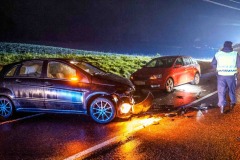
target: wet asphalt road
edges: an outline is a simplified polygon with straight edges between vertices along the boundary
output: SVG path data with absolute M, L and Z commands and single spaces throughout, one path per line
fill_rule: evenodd
M 225 114 L 220 114 L 219 108 L 211 107 L 207 110 L 203 111 L 191 110 L 184 115 L 171 117 L 164 117 L 157 123 L 149 126 L 129 136 L 125 141 L 121 141 L 116 145 L 100 151 L 84 159 L 93 160 L 99 160 L 103 159 L 110 160 L 144 160 L 217 160 L 240 160 L 240 105 L 238 104 L 234 110 L 229 112 L 227 109 Z M 210 102 L 216 101 L 217 96 L 213 96 L 204 101 Z M 240 92 L 239 88 L 238 93 Z
M 188 84 L 177 87 L 173 93 L 168 94 L 157 92 L 154 93 L 155 98 L 153 107 L 147 114 L 136 116 L 131 119 L 125 120 L 117 119 L 106 125 L 95 124 L 88 116 L 80 115 L 67 115 L 45 114 L 22 120 L 3 124 L 0 121 L 0 159 L 62 159 L 66 158 L 104 142 L 119 135 L 122 135 L 130 130 L 142 125 L 139 121 L 153 117 L 160 117 L 162 118 L 157 125 L 152 125 L 141 130 L 127 137 L 127 140 L 125 140 L 96 152 L 87 159 L 132 159 L 132 154 L 136 156 L 134 159 L 152 159 L 151 156 L 157 159 L 161 157 L 160 155 L 166 155 L 165 159 L 177 158 L 176 157 L 166 156 L 172 154 L 170 148 L 182 147 L 181 146 L 179 141 L 178 144 L 172 143 L 168 144 L 168 143 L 157 130 L 169 130 L 164 134 L 169 141 L 176 140 L 179 135 L 170 134 L 168 138 L 168 132 L 174 133 L 179 131 L 184 126 L 194 127 L 196 122 L 191 120 L 194 118 L 187 118 L 188 122 L 181 122 L 187 120 L 181 116 L 176 116 L 179 118 L 163 117 L 164 113 L 176 110 L 178 106 L 183 106 L 189 103 L 216 91 L 216 79 L 213 74 L 204 74 L 199 85 L 195 86 Z M 215 106 L 217 101 L 217 96 L 215 95 L 204 100 L 204 103 L 209 106 Z M 176 151 L 175 155 L 186 155 L 179 149 L 175 149 Z M 191 140 L 195 138 L 190 133 L 185 135 L 183 140 L 190 136 Z M 197 111 L 189 109 L 189 113 L 195 114 Z M 191 106 L 199 106 L 202 101 Z M 23 114 L 25 115 L 18 115 L 18 117 L 25 117 L 29 115 Z M 161 150 L 161 154 L 158 151 L 160 146 Z M 170 126 L 174 126 L 171 132 Z M 186 146 L 182 145 L 186 150 L 188 152 Z M 149 139 L 148 138 L 149 135 L 153 135 Z M 153 152 L 149 152 L 150 148 Z M 191 117 L 196 117 L 195 115 Z

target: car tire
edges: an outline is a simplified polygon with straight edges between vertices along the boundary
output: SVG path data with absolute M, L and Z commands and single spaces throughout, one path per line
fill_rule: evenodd
M 0 97 L 0 118 L 4 120 L 6 120 L 12 117 L 13 116 L 14 108 L 13 104 L 12 104 L 11 100 L 5 97 Z
M 196 73 L 192 82 L 190 83 L 194 85 L 195 85 L 199 84 L 200 80 L 200 74 L 198 73 Z
M 115 118 L 116 114 L 116 110 L 114 104 L 109 99 L 100 97 L 101 98 L 97 98 L 94 100 L 93 101 L 90 106 L 90 115 L 93 120 L 98 123 L 105 124 L 110 122 Z
M 172 92 L 174 88 L 174 82 L 172 78 L 168 78 L 165 84 L 165 91 L 168 93 Z

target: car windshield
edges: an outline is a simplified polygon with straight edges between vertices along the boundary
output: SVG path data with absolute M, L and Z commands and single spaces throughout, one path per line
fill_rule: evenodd
M 71 63 L 75 65 L 79 68 L 85 71 L 86 72 L 87 72 L 92 75 L 101 74 L 105 74 L 107 73 L 99 69 L 98 68 L 91 65 L 85 62 L 71 61 Z
M 164 57 L 160 58 L 159 58 L 151 60 L 145 67 L 150 67 L 148 68 L 152 67 L 167 68 L 171 67 L 175 61 L 176 58 Z

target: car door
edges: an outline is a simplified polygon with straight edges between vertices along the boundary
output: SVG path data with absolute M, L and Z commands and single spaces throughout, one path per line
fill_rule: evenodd
M 191 57 L 189 57 L 191 69 L 189 73 L 190 75 L 189 74 L 190 78 L 190 81 L 194 80 L 195 75 L 198 70 L 199 70 L 199 74 L 200 73 L 200 69 L 197 68 L 198 65 L 197 64 Z
M 78 70 L 68 64 L 62 62 L 56 61 L 49 61 L 47 65 L 47 69 L 46 78 L 44 82 L 45 88 L 45 103 L 46 109 L 48 109 L 58 111 L 64 111 L 64 112 L 76 110 L 78 111 L 82 111 L 84 110 L 83 106 L 84 100 L 84 92 L 86 92 L 86 89 L 82 86 L 86 86 L 81 82 L 81 79 L 85 76 L 81 74 L 80 74 Z M 86 80 L 86 76 L 84 79 Z
M 33 60 L 31 61 L 25 61 L 21 64 L 17 66 L 14 67 L 10 72 L 6 74 L 5 79 L 5 87 L 7 88 L 11 88 L 14 95 L 13 101 L 14 100 L 18 106 L 14 106 L 18 109 L 29 109 L 44 108 L 44 88 L 43 84 L 42 71 L 43 61 L 39 60 Z M 14 76 L 13 72 L 15 72 L 16 70 L 16 74 Z
M 185 68 L 183 60 L 180 56 L 175 62 L 174 66 L 173 67 L 173 74 L 175 85 L 177 85 L 181 84 L 186 83 L 187 79 L 186 78 L 186 66 Z
M 189 57 L 185 57 L 183 58 L 184 60 L 185 68 L 186 74 L 185 72 L 186 76 L 186 81 L 187 79 L 186 83 L 192 81 L 194 77 L 194 72 L 193 74 L 194 66 L 192 65 L 192 61 Z

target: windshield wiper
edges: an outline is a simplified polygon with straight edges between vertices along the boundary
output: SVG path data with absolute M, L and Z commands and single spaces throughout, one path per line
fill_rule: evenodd
M 108 73 L 102 72 L 94 72 L 93 75 L 106 75 Z

